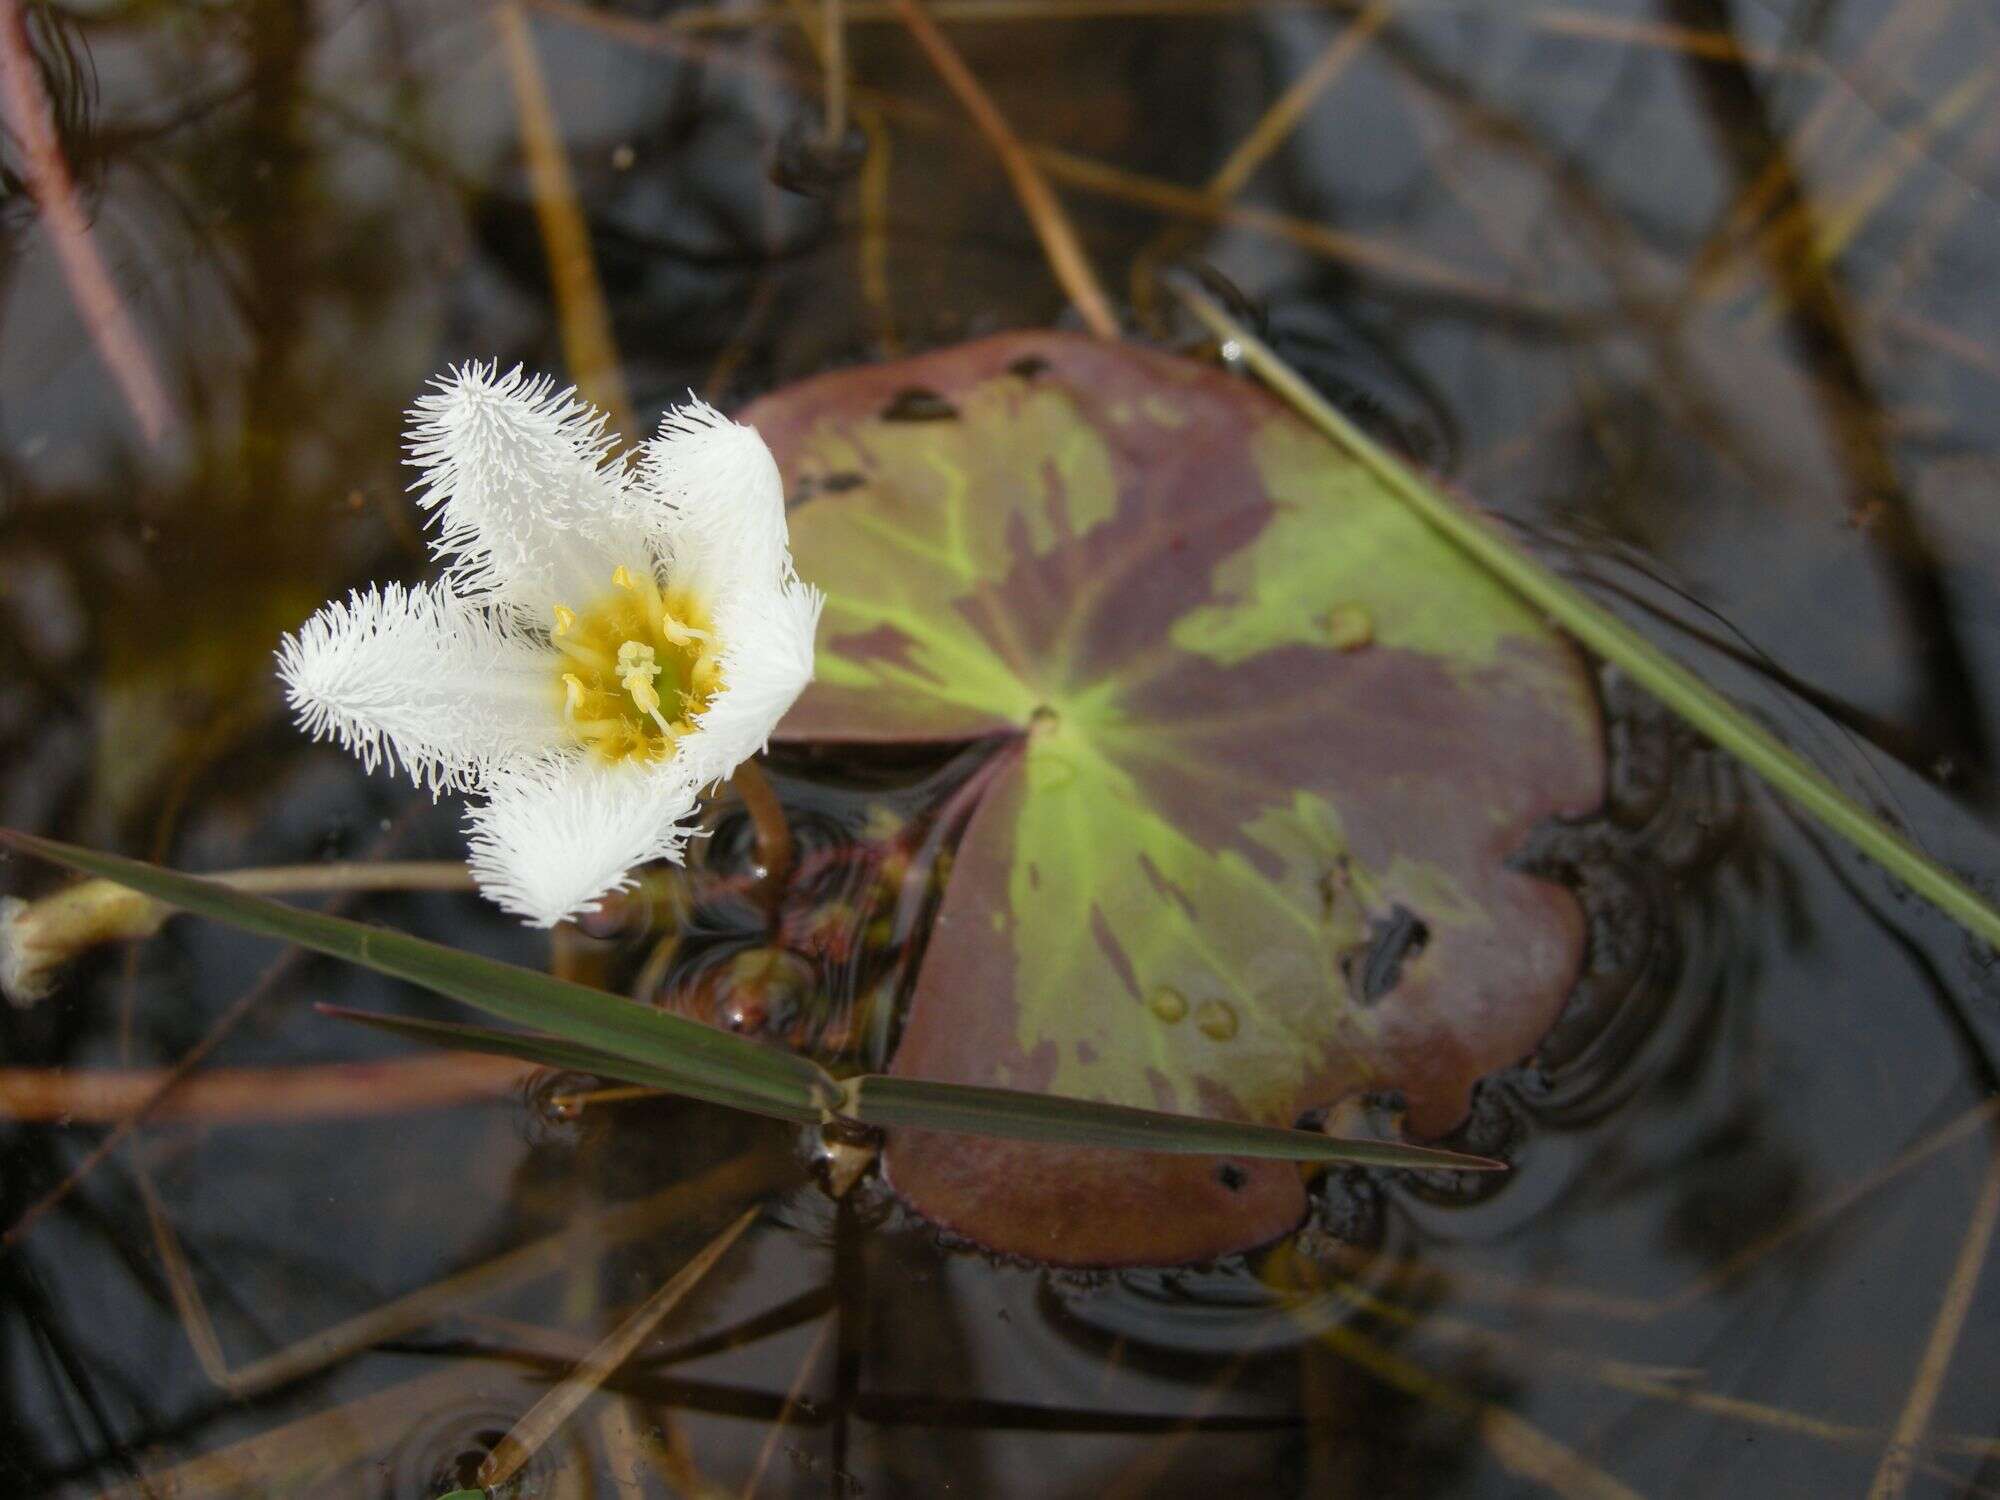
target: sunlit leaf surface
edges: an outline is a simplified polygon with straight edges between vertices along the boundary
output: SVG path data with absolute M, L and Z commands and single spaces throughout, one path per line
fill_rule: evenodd
M 806 381 L 749 409 L 786 468 L 800 570 L 830 592 L 818 682 L 786 724 L 792 738 L 841 741 L 992 741 L 892 1070 L 901 1076 L 1047 1091 L 1274 1124 L 1366 1090 L 1400 1093 L 1417 1134 L 1439 1134 L 1462 1119 L 1474 1081 L 1527 1055 L 1556 1014 L 1579 961 L 1582 920 L 1567 892 L 1509 866 L 1537 822 L 1594 808 L 1603 776 L 1596 703 L 1574 651 L 1262 392 L 1198 363 L 1061 335 L 1023 334 Z M 1286 1165 L 1061 1150 L 908 1131 L 892 1133 L 887 1164 L 895 1187 L 931 1219 L 995 1249 L 1066 1262 L 1117 1263 L 1198 1259 L 1259 1243 L 1293 1227 L 1305 1208 L 1300 1173 Z

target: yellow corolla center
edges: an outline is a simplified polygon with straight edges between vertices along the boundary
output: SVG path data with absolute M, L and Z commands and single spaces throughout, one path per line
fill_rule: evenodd
M 722 684 L 718 644 L 709 612 L 684 590 L 660 590 L 648 568 L 636 574 L 621 566 L 612 575 L 610 591 L 583 609 L 555 605 L 550 639 L 562 657 L 559 679 L 565 721 L 582 744 L 609 760 L 667 758 L 680 736 L 690 732 Z

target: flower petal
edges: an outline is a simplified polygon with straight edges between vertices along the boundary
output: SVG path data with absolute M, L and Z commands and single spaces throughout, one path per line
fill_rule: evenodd
M 599 910 L 601 896 L 633 885 L 631 870 L 658 858 L 679 862 L 690 830 L 684 825 L 696 806 L 696 790 L 673 763 L 607 762 L 582 757 L 552 758 L 496 774 L 488 784 L 489 803 L 469 809 L 471 868 L 485 896 L 534 925 L 548 927 L 575 915 Z
M 557 393 L 548 377 L 529 379 L 520 367 L 500 376 L 496 364 L 468 363 L 439 378 L 410 411 L 407 444 L 411 461 L 422 471 L 417 500 L 438 522 L 432 545 L 458 590 L 469 595 L 493 595 L 542 624 L 553 604 L 602 593 L 614 567 L 644 559 L 644 532 L 630 520 L 624 469 L 611 457 L 605 416 L 569 389 Z
M 825 595 L 790 573 L 788 561 L 784 575 L 756 586 L 746 584 L 716 601 L 717 634 L 723 645 L 721 656 L 722 686 L 698 720 L 694 732 L 679 739 L 675 757 L 700 786 L 728 776 L 744 760 L 765 747 L 775 727 L 813 677 L 815 634 Z
M 773 455 L 755 430 L 729 420 L 703 401 L 692 400 L 690 405 L 666 411 L 658 435 L 644 446 L 633 491 L 637 514 L 648 523 L 670 557 L 673 580 L 716 598 L 741 579 L 773 580 L 787 564 L 788 534 L 782 480 Z
M 360 757 L 367 769 L 400 763 L 419 784 L 438 789 L 475 787 L 494 766 L 530 759 L 565 741 L 557 674 L 547 647 L 508 632 L 499 622 L 439 584 L 411 589 L 392 584 L 353 592 L 347 601 L 330 603 L 280 645 L 277 668 L 298 721 L 316 740 L 331 736 Z

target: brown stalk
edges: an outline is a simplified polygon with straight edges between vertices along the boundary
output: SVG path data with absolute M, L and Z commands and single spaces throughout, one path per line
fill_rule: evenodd
M 158 446 L 172 420 L 172 406 L 138 329 L 124 305 L 99 252 L 58 137 L 51 103 L 43 86 L 26 27 L 23 0 L 0 0 L 0 116 L 19 145 L 24 181 L 41 214 L 79 316 L 149 446 Z
M 1914 1380 L 1867 1495 L 1869 1500 L 1899 1500 L 1906 1492 L 1916 1450 L 1926 1434 L 1968 1314 L 1980 1276 L 1991 1249 L 1996 1223 L 2000 1223 L 2000 1144 L 1990 1154 L 1984 1180 Z
M 1201 191 L 1219 206 L 1235 198 L 1260 166 L 1287 141 L 1314 103 L 1342 75 L 1391 16 L 1392 7 L 1384 0 L 1375 0 L 1343 27 L 1304 71 L 1283 90 L 1211 176 Z M 1131 275 L 1136 303 L 1142 288 L 1149 290 L 1157 284 L 1157 267 L 1181 254 L 1191 237 L 1187 224 L 1175 224 L 1163 232 L 1136 255 Z
M 764 1438 L 753 1466 L 743 1488 L 741 1500 L 753 1500 L 783 1430 L 798 1407 L 805 1387 L 834 1328 L 834 1321 L 823 1320 L 804 1356 L 783 1401 Z
M 1092 333 L 1109 341 L 1120 337 L 1119 322 L 1059 200 L 1005 118 L 954 47 L 933 22 L 919 0 L 894 0 L 898 15 L 997 156 L 1041 244 L 1057 282 L 1064 288 Z
M 516 0 L 502 0 L 494 9 L 519 117 L 519 129 L 558 314 L 564 358 L 581 393 L 610 415 L 615 428 L 629 440 L 638 436 L 588 232 L 561 139 L 560 128 L 526 18 Z
M 1451 1414 L 1469 1420 L 1494 1461 L 1509 1474 L 1545 1487 L 1565 1500 L 1641 1500 L 1637 1493 L 1578 1453 L 1508 1409 L 1484 1399 L 1433 1373 L 1352 1328 L 1336 1327 L 1322 1332 L 1321 1339 L 1343 1358 L 1385 1384 Z
M 1364 0 L 931 0 L 934 17 L 953 24 L 1061 22 L 1179 17 L 1204 18 L 1303 10 L 1347 15 L 1363 10 Z M 1516 9 L 1511 15 L 1523 28 L 1619 46 L 1675 52 L 1716 60 L 1740 60 L 1771 70 L 1816 72 L 1821 66 L 1812 55 L 1745 44 L 1730 32 L 1609 15 L 1572 7 L 1538 5 Z M 699 5 L 675 10 L 665 23 L 677 31 L 692 34 L 758 29 L 784 20 L 782 4 L 766 3 Z M 855 24 L 880 22 L 896 18 L 895 0 L 847 0 L 847 20 Z M 1397 8 L 1416 13 L 1453 8 L 1444 3 L 1403 0 Z
M 1358 266 L 1392 283 L 1449 294 L 1469 304 L 1528 317 L 1552 317 L 1557 310 L 1547 304 L 1526 300 L 1408 246 L 1335 229 L 1280 211 L 1233 203 L 1218 204 L 1203 191 L 1051 146 L 1028 142 L 1021 148 L 1049 177 L 1092 194 L 1171 215 L 1247 229 L 1292 244 L 1329 261 Z M 665 22 L 650 22 L 588 9 L 565 0 L 522 0 L 538 12 L 627 43 L 729 69 L 772 73 L 807 91 L 825 87 L 820 74 L 785 68 L 682 33 Z M 928 129 L 966 129 L 958 120 L 923 105 L 876 90 L 850 89 L 857 113 L 864 100 L 884 118 Z
M 1383 1258 L 1358 1247 L 1340 1247 L 1333 1252 L 1335 1262 L 1342 1271 L 1402 1290 L 1418 1291 L 1447 1282 L 1455 1295 L 1483 1305 L 1533 1309 L 1539 1313 L 1627 1323 L 1649 1324 L 1711 1296 L 1793 1239 L 1841 1215 L 1939 1153 L 2000 1119 L 2000 1099 L 1982 1101 L 1880 1166 L 1851 1181 L 1664 1298 L 1654 1299 L 1611 1294 L 1576 1286 L 1528 1285 L 1474 1266 L 1443 1267 L 1399 1258 L 1384 1266 Z
M 292 948 L 282 952 L 218 1018 L 205 1035 L 164 1074 L 154 1091 L 115 1126 L 58 1184 L 30 1205 L 0 1237 L 0 1251 L 11 1247 L 27 1234 L 42 1216 L 66 1198 L 97 1167 L 116 1150 L 194 1073 L 204 1059 L 253 1011 L 274 992 L 278 984 L 303 957 L 303 950 Z
M 660 1323 L 691 1291 L 758 1216 L 759 1207 L 747 1208 L 581 1362 L 574 1371 L 539 1401 L 491 1451 L 479 1470 L 479 1482 L 490 1489 L 506 1484 L 609 1376 L 629 1359 Z
M 20 1122 L 101 1124 L 128 1121 L 145 1109 L 154 1122 L 279 1123 L 363 1117 L 447 1107 L 500 1094 L 536 1069 L 532 1064 L 480 1053 L 440 1052 L 372 1061 L 315 1065 L 213 1069 L 201 1072 L 169 1090 L 169 1069 L 120 1069 L 0 1068 L 0 1119 Z
M 603 1249 L 654 1234 L 719 1202 L 761 1197 L 781 1182 L 777 1164 L 768 1156 L 745 1154 L 643 1199 L 581 1217 L 563 1229 L 322 1330 L 266 1356 L 233 1368 L 227 1365 L 193 1280 L 169 1285 L 208 1379 L 230 1395 L 242 1398 L 294 1381 L 386 1340 L 396 1338 L 461 1307 L 575 1265 L 584 1249 Z M 163 1262 L 172 1262 L 179 1249 L 163 1213 L 156 1221 Z

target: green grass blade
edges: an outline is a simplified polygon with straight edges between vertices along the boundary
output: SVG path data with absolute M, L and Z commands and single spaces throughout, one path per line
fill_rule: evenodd
M 549 1036 L 465 1024 L 398 1016 L 326 1004 L 315 1004 L 316 1012 L 428 1045 L 511 1057 L 552 1067 L 650 1087 L 796 1123 L 812 1123 L 822 1117 L 815 1107 L 780 1105 L 723 1084 L 689 1078 L 685 1074 Z
M 1395 496 L 1592 650 L 1612 662 L 1716 744 L 1753 769 L 1783 795 L 1978 937 L 2000 948 L 2000 911 L 1841 791 L 1826 776 L 1670 656 L 1508 540 L 1502 533 L 1455 503 L 1362 432 L 1266 346 L 1199 289 L 1177 281 L 1175 293 L 1214 334 L 1238 346 L 1249 364 L 1268 385 L 1366 468 Z
M 419 985 L 511 1021 L 602 1052 L 648 1063 L 683 1080 L 681 1087 L 722 1087 L 765 1104 L 817 1117 L 819 1102 L 835 1098 L 838 1085 L 810 1060 L 607 993 L 386 929 L 296 908 L 153 865 L 1 828 L 0 842 L 113 881 L 212 920 L 344 959 Z
M 1334 1138 L 1309 1131 L 1207 1119 L 1060 1096 L 875 1075 L 850 1080 L 844 1113 L 866 1124 L 992 1136 L 1060 1144 L 1198 1155 L 1222 1155 L 1418 1169 L 1506 1170 L 1504 1162 L 1396 1142 Z
M 1226 1122 L 1028 1092 L 873 1076 L 841 1086 L 811 1061 L 602 992 L 392 931 L 285 905 L 161 867 L 1 828 L 0 842 L 110 880 L 210 919 L 361 964 L 547 1034 L 542 1036 L 350 1012 L 341 1014 L 419 1040 L 502 1053 L 672 1090 L 762 1114 L 809 1123 L 822 1117 L 822 1105 L 845 1111 L 862 1123 L 1159 1152 L 1248 1156 L 1397 1167 L 1499 1169 L 1502 1163 L 1399 1143 L 1340 1140 L 1308 1132 Z

